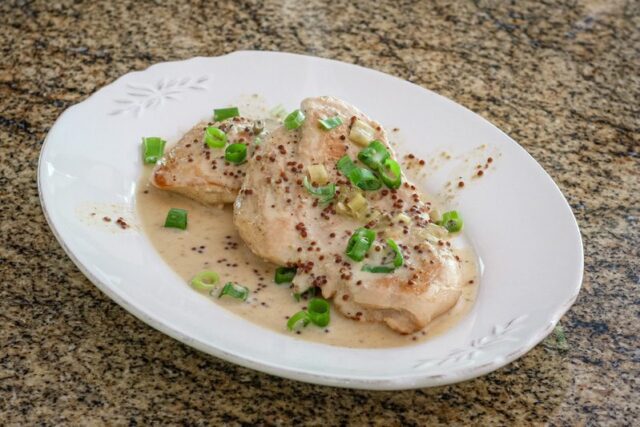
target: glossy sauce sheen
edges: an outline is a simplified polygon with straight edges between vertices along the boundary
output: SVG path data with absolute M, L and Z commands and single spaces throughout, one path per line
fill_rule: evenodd
M 377 348 L 410 345 L 441 333 L 457 323 L 473 306 L 478 285 L 476 256 L 470 249 L 456 250 L 456 254 L 460 256 L 464 283 L 459 301 L 450 311 L 431 322 L 424 330 L 408 335 L 398 334 L 382 324 L 361 322 L 346 318 L 332 308 L 330 324 L 325 328 L 310 325 L 297 332 L 289 332 L 286 327 L 288 316 L 306 308 L 307 301 L 295 302 L 288 284 L 277 285 L 273 280 L 276 266 L 261 260 L 252 253 L 241 240 L 233 225 L 231 204 L 221 208 L 206 206 L 180 195 L 160 190 L 150 185 L 148 180 L 151 167 L 146 167 L 137 192 L 137 209 L 145 233 L 165 261 L 185 282 L 184 286 L 188 286 L 192 277 L 203 270 L 216 271 L 220 277 L 220 282 L 209 298 L 217 304 L 261 326 L 298 338 L 332 345 L 357 348 Z M 186 231 L 163 228 L 166 215 L 170 208 L 181 208 L 188 210 L 188 226 Z M 250 291 L 250 297 L 244 302 L 229 297 L 217 298 L 220 288 L 229 281 L 246 286 Z

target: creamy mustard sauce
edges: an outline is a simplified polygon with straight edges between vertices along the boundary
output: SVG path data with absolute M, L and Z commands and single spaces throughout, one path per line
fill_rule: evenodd
M 148 183 L 151 167 L 147 166 L 139 184 L 136 197 L 138 214 L 144 231 L 165 262 L 184 279 L 184 286 L 188 286 L 193 276 L 206 269 L 219 273 L 220 281 L 209 297 L 215 303 L 261 326 L 298 338 L 332 345 L 357 348 L 375 348 L 404 346 L 425 340 L 449 329 L 472 309 L 478 285 L 476 256 L 470 248 L 454 250 L 461 260 L 463 282 L 462 295 L 457 304 L 448 312 L 434 320 L 424 330 L 408 335 L 401 335 L 382 324 L 367 323 L 348 319 L 332 308 L 330 324 L 324 328 L 310 325 L 295 332 L 287 331 L 286 324 L 289 316 L 306 308 L 306 300 L 295 302 L 288 284 L 277 285 L 273 280 L 276 266 L 263 261 L 254 255 L 241 240 L 233 225 L 232 216 L 232 206 L 214 207 L 206 206 L 180 195 L 157 189 Z M 162 227 L 170 207 L 188 210 L 188 227 L 185 231 Z M 229 297 L 217 298 L 220 289 L 226 282 L 234 282 L 247 287 L 250 291 L 249 298 L 244 302 Z

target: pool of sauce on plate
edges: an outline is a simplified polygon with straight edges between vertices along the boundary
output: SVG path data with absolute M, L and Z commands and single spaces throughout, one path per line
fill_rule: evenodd
M 207 206 L 180 195 L 157 189 L 148 183 L 152 167 L 146 166 L 137 188 L 136 206 L 142 227 L 146 235 L 164 260 L 184 281 L 184 286 L 188 286 L 193 276 L 204 270 L 214 271 L 220 275 L 220 282 L 210 295 L 203 293 L 203 297 L 259 325 L 296 338 L 338 346 L 357 348 L 380 348 L 410 345 L 440 334 L 453 326 L 472 309 L 478 286 L 476 254 L 469 248 L 454 250 L 461 260 L 463 286 L 461 298 L 453 308 L 430 323 L 424 330 L 408 335 L 398 334 L 383 324 L 361 322 L 346 318 L 332 308 L 330 324 L 324 328 L 310 325 L 295 332 L 287 331 L 286 324 L 289 316 L 306 308 L 307 301 L 294 299 L 288 284 L 277 285 L 273 280 L 276 266 L 255 256 L 241 240 L 233 225 L 233 213 L 231 205 L 217 207 Z M 188 211 L 188 227 L 185 231 L 163 227 L 166 215 L 170 208 L 181 208 Z M 217 298 L 220 289 L 227 281 L 245 285 L 251 292 L 246 302 L 229 297 Z M 243 108 L 243 115 L 264 116 L 264 107 L 248 115 L 246 109 L 256 102 L 249 100 Z

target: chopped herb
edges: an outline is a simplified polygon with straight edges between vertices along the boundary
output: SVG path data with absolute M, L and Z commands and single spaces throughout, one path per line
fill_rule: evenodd
M 305 311 L 299 311 L 290 317 L 287 323 L 287 328 L 292 332 L 300 323 L 305 328 L 310 322 L 309 314 Z
M 204 142 L 211 148 L 223 148 L 227 142 L 227 138 L 226 133 L 217 127 L 210 126 L 205 129 Z
M 401 175 L 401 169 L 399 164 L 394 160 L 390 158 L 387 158 L 378 170 L 379 175 L 382 181 L 388 188 L 395 189 L 399 188 L 402 182 Z
M 183 209 L 171 208 L 168 213 L 165 222 L 164 227 L 169 228 L 177 228 L 183 230 L 187 229 L 187 211 Z
M 399 188 L 401 184 L 401 169 L 399 164 L 394 159 L 390 158 L 390 154 L 384 145 L 379 140 L 374 140 L 358 154 L 358 159 L 361 161 L 373 170 L 377 172 L 380 178 L 385 185 L 390 188 L 395 189 Z
M 286 129 L 290 130 L 294 130 L 299 128 L 303 123 L 305 119 L 305 115 L 301 110 L 297 109 L 289 114 L 284 120 L 284 125 Z
M 320 125 L 324 130 L 329 130 L 333 129 L 337 127 L 343 123 L 342 119 L 338 116 L 327 118 L 318 120 Z
M 308 307 L 308 311 L 309 317 L 312 323 L 320 327 L 324 327 L 328 325 L 330 321 L 330 307 L 328 301 L 324 299 L 318 298 L 314 298 L 309 301 Z
M 296 268 L 278 267 L 276 270 L 274 280 L 276 284 L 288 283 L 292 282 L 296 274 Z
M 155 164 L 163 155 L 166 141 L 161 138 L 157 137 L 142 137 L 143 145 L 143 155 L 144 163 L 151 164 Z
M 457 211 L 450 211 L 443 214 L 441 220 L 437 222 L 437 224 L 444 227 L 451 233 L 459 232 L 463 227 L 463 222 L 459 215 Z
M 366 228 L 362 227 L 355 230 L 348 243 L 346 250 L 346 255 L 354 261 L 362 261 L 372 245 L 376 237 L 376 232 Z
M 247 154 L 247 148 L 245 144 L 239 143 L 233 143 L 226 147 L 225 154 L 225 160 L 231 163 L 237 164 L 241 164 L 246 160 Z
M 358 155 L 358 159 L 373 170 L 378 170 L 386 159 L 390 158 L 390 155 L 385 146 L 378 140 L 373 140 L 375 141 L 370 142 L 368 146 L 361 150 Z
M 336 187 L 334 183 L 331 183 L 325 186 L 313 187 L 309 182 L 308 178 L 305 176 L 303 180 L 303 184 L 307 191 L 314 196 L 317 197 L 322 204 L 326 204 L 332 201 L 335 195 Z
M 357 167 L 349 157 L 345 154 L 337 163 L 338 170 L 350 180 L 350 182 L 365 191 L 373 191 L 378 189 L 382 186 L 381 182 L 369 169 Z
M 247 299 L 249 292 L 248 288 L 244 287 L 245 286 L 235 284 L 231 282 L 227 282 L 217 297 L 220 298 L 226 295 L 231 297 L 245 301 Z
M 191 284 L 193 288 L 197 290 L 202 292 L 211 291 L 215 286 L 219 280 L 219 275 L 214 272 L 205 270 L 199 273 L 191 280 Z
M 362 267 L 362 271 L 373 273 L 391 273 L 404 264 L 404 258 L 399 246 L 397 244 L 393 239 L 389 238 L 387 241 L 388 246 L 392 249 L 394 257 L 391 265 L 382 265 L 374 266 L 366 264 Z
M 237 107 L 228 107 L 230 108 L 214 109 L 214 115 L 213 119 L 215 122 L 219 122 L 233 117 L 239 116 L 239 111 Z

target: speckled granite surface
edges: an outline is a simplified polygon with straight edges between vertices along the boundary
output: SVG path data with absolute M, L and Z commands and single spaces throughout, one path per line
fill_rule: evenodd
M 640 225 L 640 5 L 637 1 L 505 2 L 358 2 L 309 0 L 302 2 L 230 2 L 217 4 L 138 1 L 100 3 L 0 1 L 0 339 L 0 419 L 2 424 L 222 424 L 311 424 L 442 425 L 567 424 L 571 425 L 634 424 L 640 415 Z M 583 289 L 576 304 L 561 321 L 569 347 L 564 351 L 552 335 L 522 359 L 483 378 L 441 388 L 399 392 L 373 392 L 333 389 L 280 379 L 231 365 L 193 350 L 149 328 L 100 293 L 67 258 L 49 230 L 40 210 L 35 179 L 38 153 L 48 129 L 63 110 L 124 73 L 161 61 L 224 53 L 239 49 L 283 50 L 334 58 L 382 70 L 430 88 L 482 114 L 522 144 L 552 175 L 572 205 L 584 236 L 586 269 Z

